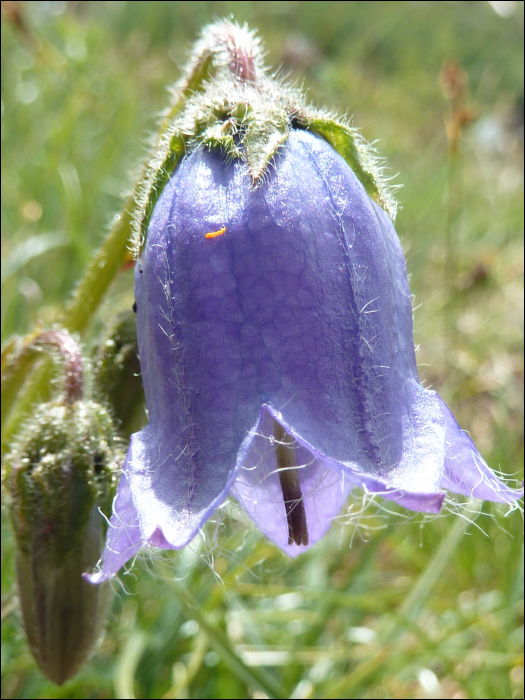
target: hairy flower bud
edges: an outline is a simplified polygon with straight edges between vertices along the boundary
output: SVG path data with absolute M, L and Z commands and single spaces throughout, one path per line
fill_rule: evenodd
M 99 346 L 93 359 L 93 376 L 95 392 L 100 402 L 109 407 L 120 435 L 127 437 L 144 424 L 144 409 L 145 403 L 143 385 L 141 380 L 135 317 L 135 313 L 130 310 L 119 315 L 110 326 Z
M 113 477 L 116 466 L 112 421 L 106 409 L 92 402 L 77 401 L 71 407 L 56 401 L 37 406 L 34 415 L 6 461 L 12 498 L 11 516 L 16 538 L 16 562 L 20 603 L 25 631 L 32 653 L 43 672 L 56 683 L 61 684 L 76 673 L 89 654 L 100 633 L 110 598 L 110 591 L 107 587 L 98 589 L 88 585 L 81 577 L 82 572 L 95 565 L 100 555 L 106 527 L 100 512 L 110 513 Z
M 31 651 L 43 672 L 57 684 L 61 684 L 76 673 L 91 651 L 100 633 L 106 614 L 111 592 L 107 586 L 97 589 L 85 583 L 82 572 L 95 565 L 100 556 L 107 524 L 101 513 L 110 514 L 115 472 L 119 456 L 118 445 L 115 441 L 112 418 L 103 406 L 83 399 L 83 364 L 79 349 L 73 338 L 63 331 L 50 331 L 37 336 L 38 349 L 51 347 L 59 351 L 63 360 L 65 393 L 62 398 L 37 406 L 5 460 L 6 480 L 11 495 L 10 510 L 16 541 L 16 564 L 19 596 L 24 628 Z

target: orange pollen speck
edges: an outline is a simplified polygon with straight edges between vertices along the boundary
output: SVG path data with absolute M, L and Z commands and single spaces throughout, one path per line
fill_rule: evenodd
M 226 231 L 226 227 L 223 227 L 217 231 L 213 232 L 206 233 L 205 236 L 206 239 L 211 239 L 224 234 Z

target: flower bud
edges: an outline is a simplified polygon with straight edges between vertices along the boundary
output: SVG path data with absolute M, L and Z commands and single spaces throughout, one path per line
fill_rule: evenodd
M 120 434 L 128 438 L 132 432 L 139 429 L 145 422 L 144 408 L 145 404 L 143 385 L 140 374 L 135 314 L 132 310 L 119 314 L 102 340 L 93 360 L 93 375 L 95 391 L 98 399 L 110 408 L 117 428 Z
M 64 331 L 50 331 L 37 337 L 41 346 L 59 349 L 64 364 L 65 394 L 61 399 L 38 405 L 6 459 L 6 479 L 11 495 L 10 512 L 16 540 L 16 565 L 19 597 L 25 633 L 35 659 L 43 672 L 57 684 L 62 684 L 77 672 L 89 654 L 100 633 L 110 600 L 110 588 L 89 586 L 82 577 L 83 570 L 94 566 L 100 557 L 107 523 L 100 513 L 111 513 L 114 475 L 119 455 L 111 417 L 102 405 L 83 399 L 83 377 L 82 358 L 75 340 Z
M 110 599 L 108 587 L 91 587 L 81 577 L 82 572 L 95 565 L 99 558 L 106 528 L 99 511 L 110 513 L 111 506 L 113 474 L 116 466 L 112 421 L 106 409 L 92 402 L 79 401 L 68 407 L 61 400 L 39 405 L 19 441 L 7 459 L 10 491 L 12 496 L 11 515 L 17 543 L 16 563 L 20 603 L 25 631 L 32 653 L 43 672 L 54 682 L 61 684 L 76 673 L 89 654 L 100 633 Z

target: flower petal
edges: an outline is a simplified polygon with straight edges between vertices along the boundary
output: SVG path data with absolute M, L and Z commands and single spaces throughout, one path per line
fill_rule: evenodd
M 249 453 L 240 470 L 232 489 L 232 494 L 259 528 L 263 532 L 289 556 L 294 557 L 303 552 L 324 536 L 346 502 L 353 485 L 344 475 L 326 465 L 298 444 L 295 449 L 302 495 L 306 516 L 309 544 L 303 545 L 289 544 L 287 518 L 276 458 L 275 443 L 273 435 L 273 420 L 269 411 L 263 410 L 260 423 Z
M 401 459 L 395 465 L 376 465 L 372 468 L 364 469 L 362 461 L 338 461 L 319 451 L 317 447 L 304 438 L 295 428 L 288 424 L 282 414 L 269 408 L 269 412 L 281 423 L 289 434 L 313 456 L 339 473 L 343 478 L 345 483 L 359 488 L 370 494 L 376 494 L 388 500 L 392 500 L 407 508 L 422 512 L 437 513 L 440 509 L 445 496 L 440 485 L 442 476 L 444 456 L 444 428 L 437 394 L 424 389 L 414 382 L 411 388 L 415 395 L 411 404 L 411 410 L 403 418 L 403 445 Z
M 211 457 L 210 465 L 200 465 L 195 456 L 187 453 L 179 442 L 169 441 L 170 436 L 154 430 L 151 424 L 137 434 L 133 435 L 124 468 L 129 480 L 140 523 L 141 536 L 144 542 L 157 547 L 178 549 L 184 546 L 194 538 L 203 524 L 228 495 L 232 478 L 221 469 L 221 456 Z M 218 470 L 213 473 L 214 465 Z
M 441 407 L 445 423 L 445 431 L 446 451 L 445 470 L 442 482 L 442 488 L 471 497 L 497 502 L 514 503 L 523 496 L 523 489 L 512 489 L 499 479 L 486 463 L 480 454 L 467 432 L 461 429 L 450 410 L 440 398 Z
M 83 574 L 84 578 L 91 583 L 96 584 L 109 579 L 131 558 L 137 553 L 144 543 L 140 531 L 137 513 L 132 500 L 128 479 L 125 472 L 121 476 L 113 506 L 113 513 L 111 517 L 106 538 L 106 544 L 103 555 L 100 569 L 91 574 Z

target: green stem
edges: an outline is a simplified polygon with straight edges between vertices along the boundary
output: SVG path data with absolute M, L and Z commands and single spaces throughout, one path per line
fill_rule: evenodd
M 459 224 L 461 209 L 461 155 L 459 151 L 451 152 L 449 148 L 448 161 L 447 184 L 446 244 L 446 251 L 443 275 L 443 286 L 446 296 L 443 302 L 443 318 L 444 324 L 443 335 L 445 339 L 445 360 L 449 362 L 451 346 L 454 350 L 457 346 L 456 339 L 456 322 L 457 310 L 455 306 L 457 299 L 458 254 L 459 247 L 458 238 L 460 229 Z
M 137 667 L 139 663 L 147 643 L 147 637 L 145 633 L 141 631 L 137 631 L 128 638 L 117 664 L 114 683 L 115 685 L 116 697 L 128 700 L 134 700 L 135 696 L 134 689 L 134 679 Z
M 219 628 L 201 608 L 195 600 L 175 582 L 171 580 L 170 585 L 186 614 L 189 619 L 193 619 L 197 621 L 202 631 L 206 633 L 211 644 L 222 659 L 230 668 L 232 672 L 250 688 L 260 690 L 269 698 L 283 698 L 288 696 L 281 686 L 270 676 L 265 672 L 247 667 L 232 647 L 230 641 L 224 631 Z
M 2 429 L 10 413 L 11 408 L 16 400 L 17 396 L 36 360 L 39 356 L 35 348 L 31 348 L 31 342 L 37 336 L 38 332 L 34 332 L 22 341 L 18 338 L 13 338 L 6 346 L 2 353 L 1 409 L 1 423 Z
M 122 212 L 115 221 L 106 239 L 94 258 L 61 317 L 58 321 L 65 330 L 82 334 L 90 323 L 102 300 L 123 264 L 130 243 L 131 231 L 131 212 L 134 206 L 134 199 L 131 195 L 125 202 Z M 20 423 L 35 403 L 49 400 L 53 373 L 52 361 L 48 360 L 40 364 L 31 372 L 37 354 L 30 353 L 24 360 L 13 366 L 2 390 L 2 455 L 17 432 Z M 20 397 L 20 391 L 29 376 L 30 380 Z
M 96 255 L 76 290 L 72 299 L 68 305 L 60 322 L 68 331 L 82 333 L 91 321 L 109 287 L 121 268 L 130 244 L 131 228 L 131 212 L 134 207 L 134 199 L 131 195 L 125 203 L 122 212 L 115 221 L 108 236 Z
M 326 691 L 321 697 L 328 698 L 341 697 L 343 692 L 348 697 L 359 697 L 357 693 L 361 684 L 375 675 L 377 684 L 401 635 L 412 625 L 416 625 L 425 604 L 437 583 L 442 580 L 446 568 L 459 545 L 463 539 L 467 525 L 471 520 L 471 512 L 467 503 L 462 510 L 433 556 L 400 607 L 395 619 L 388 619 L 378 631 L 381 648 L 367 660 L 359 664 L 349 673 L 329 684 Z

